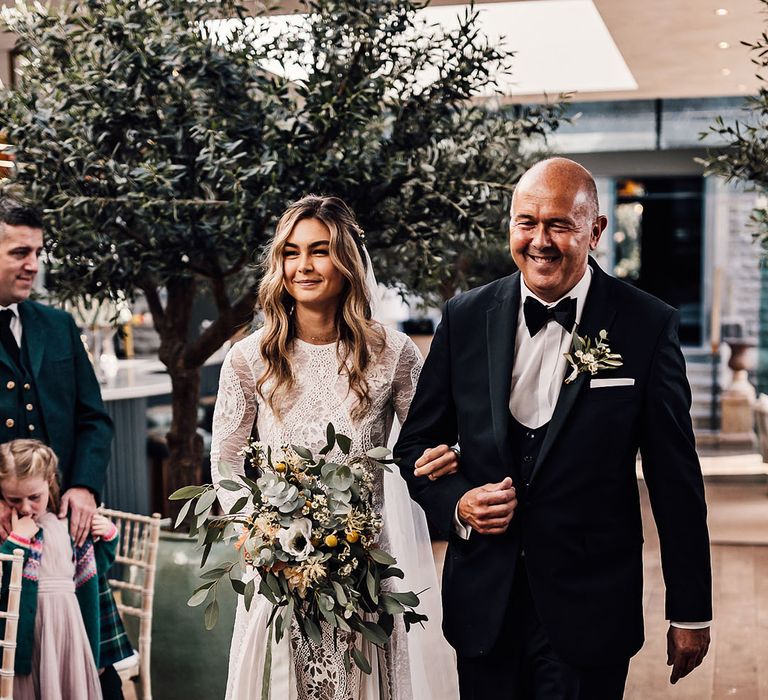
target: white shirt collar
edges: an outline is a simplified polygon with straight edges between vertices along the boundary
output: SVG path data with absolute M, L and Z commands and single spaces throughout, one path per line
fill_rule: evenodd
M 0 311 L 5 310 L 11 310 L 16 318 L 20 317 L 19 316 L 18 307 L 18 303 L 12 303 L 11 305 L 5 306 L 0 305 Z

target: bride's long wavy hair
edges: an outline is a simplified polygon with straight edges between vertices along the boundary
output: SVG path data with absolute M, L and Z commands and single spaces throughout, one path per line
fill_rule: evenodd
M 370 390 L 364 374 L 373 358 L 384 347 L 384 334 L 379 324 L 372 320 L 371 300 L 366 279 L 367 262 L 363 250 L 362 231 L 349 208 L 339 197 L 308 195 L 290 205 L 279 219 L 275 233 L 265 253 L 262 279 L 259 287 L 258 302 L 264 317 L 264 327 L 259 350 L 266 366 L 256 385 L 257 390 L 276 415 L 280 415 L 280 396 L 291 389 L 295 383 L 289 351 L 296 336 L 296 326 L 294 313 L 295 302 L 284 286 L 284 245 L 298 222 L 307 219 L 315 219 L 323 223 L 330 231 L 329 258 L 346 279 L 335 317 L 336 344 L 340 367 L 348 375 L 350 388 L 359 399 L 352 414 L 355 419 L 361 417 L 371 406 Z M 271 381 L 274 387 L 264 396 L 265 385 Z

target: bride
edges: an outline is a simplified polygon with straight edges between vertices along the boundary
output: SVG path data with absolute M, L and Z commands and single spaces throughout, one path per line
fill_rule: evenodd
M 264 326 L 232 347 L 223 364 L 213 424 L 212 467 L 214 482 L 219 482 L 218 464 L 223 461 L 242 473 L 243 458 L 238 454 L 252 433 L 267 445 L 299 444 L 315 451 L 325 445 L 325 427 L 329 422 L 352 439 L 352 453 L 362 453 L 387 441 L 395 416 L 403 423 L 422 367 L 419 351 L 408 337 L 372 321 L 371 300 L 373 275 L 361 231 L 348 207 L 337 197 L 306 196 L 289 207 L 279 221 L 266 255 L 264 275 L 259 290 L 259 303 L 264 315 Z M 383 650 L 359 640 L 374 669 L 366 676 L 354 664 L 348 673 L 343 664 L 344 644 L 335 642 L 330 627 L 323 630 L 323 646 L 317 646 L 302 637 L 296 623 L 279 644 L 267 645 L 267 623 L 272 605 L 257 593 L 248 612 L 239 597 L 230 655 L 226 698 L 236 700 L 262 698 L 265 691 L 271 700 L 450 700 L 458 696 L 454 657 L 442 634 L 438 588 L 424 515 L 410 500 L 400 474 L 378 471 L 373 505 L 383 514 L 384 527 L 379 539 L 380 546 L 396 557 L 406 579 L 397 585 L 400 590 L 424 591 L 418 610 L 430 618 L 423 628 L 415 625 L 407 635 L 399 617 L 390 641 Z M 417 474 L 433 480 L 457 469 L 456 455 L 443 444 L 426 452 L 418 464 Z M 222 507 L 227 513 L 241 494 L 219 490 Z M 264 678 L 265 664 L 269 666 L 268 678 Z

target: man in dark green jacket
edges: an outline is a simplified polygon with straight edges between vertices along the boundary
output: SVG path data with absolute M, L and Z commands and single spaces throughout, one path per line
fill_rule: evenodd
M 43 221 L 36 211 L 7 197 L 0 200 L 0 443 L 17 438 L 36 438 L 51 446 L 58 456 L 62 490 L 60 517 L 70 517 L 72 537 L 78 546 L 82 545 L 90 529 L 91 519 L 97 508 L 110 456 L 112 425 L 103 405 L 99 385 L 73 318 L 65 312 L 29 300 L 43 246 Z M 0 500 L 0 541 L 10 533 L 10 510 Z

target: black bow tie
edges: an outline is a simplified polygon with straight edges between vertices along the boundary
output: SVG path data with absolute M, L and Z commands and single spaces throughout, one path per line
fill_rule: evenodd
M 568 331 L 572 330 L 576 320 L 576 299 L 569 297 L 562 300 L 555 306 L 551 308 L 544 305 L 529 295 L 525 300 L 523 309 L 525 321 L 531 337 L 535 336 L 548 322 L 553 319 Z

